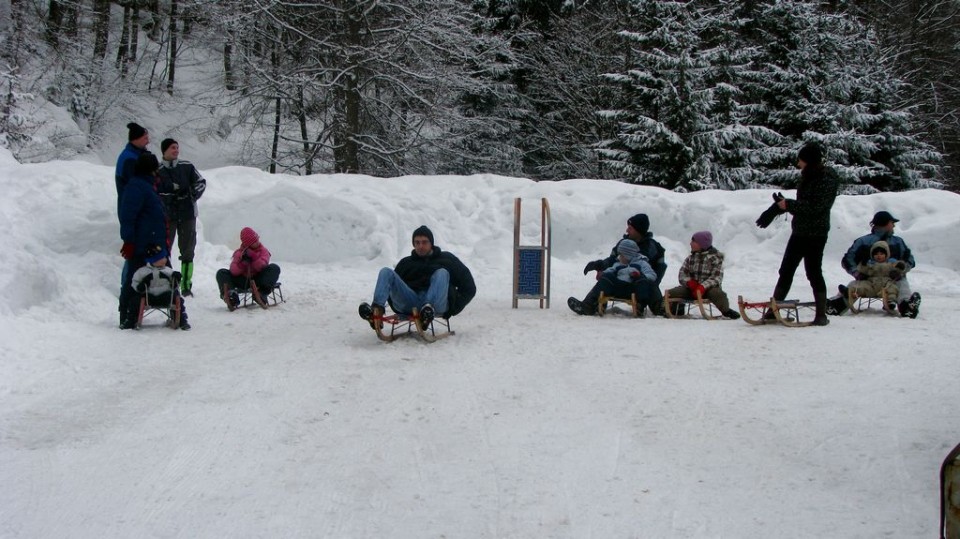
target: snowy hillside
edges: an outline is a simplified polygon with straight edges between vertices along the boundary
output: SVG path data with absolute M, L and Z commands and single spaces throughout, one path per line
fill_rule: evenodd
M 594 281 L 581 273 L 586 261 L 608 254 L 632 214 L 645 211 L 668 254 L 667 283 L 672 286 L 694 230 L 709 229 L 727 258 L 725 288 L 731 297 L 768 298 L 790 229 L 785 219 L 762 231 L 752 222 L 769 203 L 769 191 L 677 193 L 610 182 L 579 180 L 550 183 L 492 176 L 375 178 L 331 175 L 289 178 L 242 167 L 206 169 L 194 296 L 187 304 L 193 331 L 175 332 L 150 324 L 139 332 L 117 330 L 116 301 L 121 261 L 112 167 L 75 162 L 20 165 L 0 149 L 2 255 L 0 337 L 0 537 L 372 537 L 409 538 L 931 537 L 938 526 L 938 464 L 960 438 L 956 405 L 956 304 L 960 294 L 960 196 L 940 190 L 837 198 L 824 271 L 831 288 L 846 280 L 838 259 L 879 208 L 891 211 L 919 263 L 910 281 L 925 296 L 919 320 L 899 319 L 875 313 L 837 317 L 825 328 L 752 327 L 740 321 L 719 321 L 577 317 L 565 307 L 566 296 L 583 297 Z M 477 277 L 478 296 L 453 323 L 457 335 L 428 346 L 411 339 L 381 344 L 356 313 L 357 303 L 369 301 L 377 271 L 409 253 L 411 231 L 421 223 L 433 228 L 438 245 L 457 254 Z M 217 296 L 213 274 L 227 263 L 243 226 L 255 227 L 280 266 L 286 303 L 268 311 L 248 309 L 229 314 Z M 542 311 L 531 301 L 511 310 L 513 198 L 525 200 L 524 239 L 539 242 L 539 199 L 546 196 L 553 211 L 552 308 Z M 791 296 L 809 300 L 810 289 L 800 269 Z

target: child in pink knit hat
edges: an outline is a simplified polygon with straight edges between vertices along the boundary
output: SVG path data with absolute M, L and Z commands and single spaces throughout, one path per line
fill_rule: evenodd
M 222 269 L 217 272 L 216 278 L 219 290 L 225 303 L 231 311 L 239 307 L 239 291 L 251 291 L 254 301 L 262 307 L 267 308 L 267 299 L 279 280 L 280 272 L 280 267 L 271 262 L 271 253 L 260 241 L 260 235 L 250 227 L 244 227 L 240 233 L 241 246 L 233 253 L 230 269 Z

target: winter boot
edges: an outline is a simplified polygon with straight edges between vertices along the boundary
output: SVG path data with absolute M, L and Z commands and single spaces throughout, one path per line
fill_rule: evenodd
M 907 301 L 909 309 L 907 316 L 912 319 L 916 319 L 919 313 L 919 309 L 921 302 L 921 298 L 920 293 L 914 292 Z
M 419 325 L 420 329 L 425 330 L 429 328 L 434 318 L 435 314 L 434 308 L 429 304 L 425 304 L 419 311 Z
M 740 318 L 740 314 L 732 309 L 728 309 L 721 314 L 727 319 L 736 320 Z
M 828 315 L 837 316 L 842 315 L 848 309 L 847 300 L 849 291 L 847 287 L 843 285 L 838 286 L 839 295 L 828 300 L 827 309 L 826 311 Z
M 595 307 L 590 310 L 588 305 L 573 297 L 569 297 L 567 301 L 568 307 L 574 312 L 579 315 L 591 315 L 595 314 Z
M 816 314 L 812 324 L 818 326 L 824 326 L 829 324 L 829 320 L 826 313 L 827 307 L 827 300 L 826 291 L 814 292 L 815 310 Z
M 371 305 L 365 302 L 360 304 L 358 311 L 359 316 L 370 324 L 371 328 L 376 329 L 382 327 L 382 319 L 384 312 L 384 308 L 377 304 Z
M 182 262 L 181 267 L 181 294 L 184 296 L 192 296 L 192 284 L 193 262 Z

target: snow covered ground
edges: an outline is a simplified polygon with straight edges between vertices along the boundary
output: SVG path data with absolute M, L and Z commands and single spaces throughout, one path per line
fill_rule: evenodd
M 925 296 L 919 320 L 899 319 L 873 313 L 835 318 L 824 328 L 752 327 L 743 322 L 577 317 L 565 307 L 566 296 L 585 294 L 594 281 L 581 273 L 584 262 L 607 254 L 633 213 L 646 212 L 667 252 L 671 287 L 693 231 L 709 228 L 727 258 L 725 288 L 732 298 L 768 298 L 790 227 L 783 219 L 763 231 L 751 223 L 770 202 L 766 191 L 677 193 L 584 179 L 547 184 L 494 176 L 375 178 L 352 176 L 284 177 L 236 166 L 203 171 L 210 185 L 200 204 L 202 220 L 189 332 L 163 330 L 155 318 L 141 332 L 116 329 L 116 299 L 121 264 L 112 167 L 76 162 L 21 165 L 0 149 L 3 246 L 0 259 L 0 537 L 248 537 L 412 538 L 932 537 L 937 532 L 939 464 L 959 440 L 956 304 L 960 294 L 960 195 L 933 191 L 838 198 L 824 267 L 831 287 L 846 281 L 838 259 L 879 208 L 892 211 L 919 264 L 910 281 Z M 377 270 L 409 253 L 411 231 L 421 223 L 432 227 L 438 245 L 457 254 L 475 273 L 479 295 L 453 322 L 456 336 L 428 345 L 410 339 L 381 344 L 355 311 L 358 303 L 369 300 Z M 226 264 L 243 226 L 255 227 L 281 267 L 286 303 L 276 309 L 227 312 L 217 296 L 213 274 Z M 524 198 L 524 243 L 539 241 L 539 197 L 549 198 L 553 221 L 552 308 L 541 311 L 533 300 L 511 309 L 513 198 Z M 809 300 L 811 291 L 800 270 L 791 296 Z

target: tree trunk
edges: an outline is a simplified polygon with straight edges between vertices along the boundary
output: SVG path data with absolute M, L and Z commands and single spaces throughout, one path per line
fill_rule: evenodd
M 312 174 L 313 155 L 312 154 L 310 141 L 308 138 L 307 119 L 305 105 L 304 89 L 302 84 L 298 84 L 297 89 L 297 117 L 300 129 L 300 133 L 303 147 L 304 157 L 304 172 L 306 176 Z
M 94 0 L 94 32 L 95 36 L 94 43 L 94 59 L 99 63 L 105 59 L 107 48 L 109 34 L 110 14 L 110 4 L 108 0 Z
M 130 35 L 130 27 L 131 9 L 128 5 L 124 5 L 122 29 L 115 63 L 115 68 L 121 70 L 121 77 L 126 76 L 126 64 L 125 60 L 129 51 Z
M 348 173 L 359 173 L 359 147 L 357 143 L 357 138 L 361 130 L 360 117 L 361 97 L 359 91 L 360 62 L 357 56 L 361 41 L 361 13 L 348 13 L 346 18 L 347 24 L 347 43 L 351 53 L 348 58 L 343 92 L 344 106 L 342 149 L 341 159 L 337 167 L 339 172 Z
M 48 4 L 48 12 L 46 22 L 45 38 L 49 45 L 55 49 L 59 48 L 59 38 L 62 31 L 63 19 L 63 11 L 61 2 L 54 0 L 50 0 Z M 11 5 L 15 6 L 21 2 L 18 0 L 12 0 Z
M 273 132 L 273 136 L 270 159 L 269 172 L 274 175 L 277 171 L 278 153 L 280 135 L 282 102 L 281 97 L 278 95 L 275 99 L 275 114 Z
M 178 9 L 178 0 L 171 0 L 170 9 L 170 20 L 169 29 L 170 33 L 169 44 L 169 60 L 168 67 L 167 92 L 169 95 L 173 94 L 178 43 L 177 23 Z
M 138 55 L 138 46 L 140 26 L 140 16 L 139 3 L 135 1 L 132 6 L 131 13 L 130 44 L 129 52 L 127 58 L 127 62 L 131 64 L 135 62 Z M 160 20 L 159 17 L 155 20 Z
M 223 54 L 224 76 L 224 84 L 226 89 L 231 91 L 236 90 L 236 84 L 233 63 L 233 32 L 228 30 L 226 35 L 226 39 L 224 43 Z
M 7 36 L 5 40 L 1 41 L 3 50 L 0 50 L 0 55 L 10 59 L 10 63 L 12 67 L 20 67 L 20 62 L 19 58 L 20 52 L 23 48 L 25 27 L 24 14 L 25 4 L 20 0 L 11 0 L 12 34 Z M 10 94 L 12 97 L 12 89 Z

